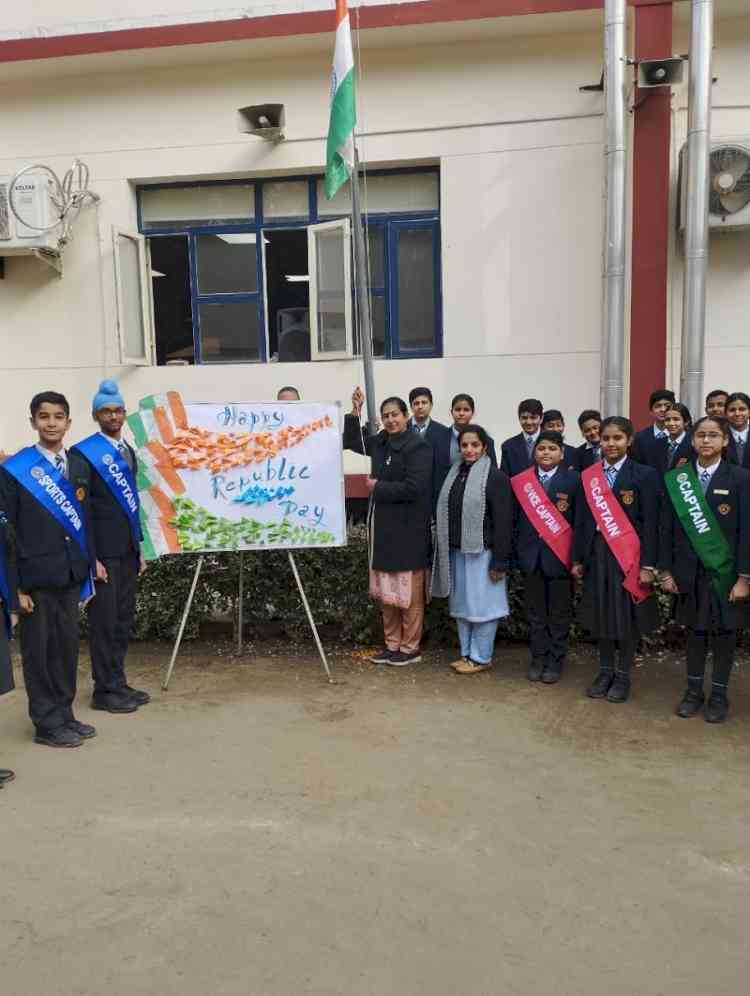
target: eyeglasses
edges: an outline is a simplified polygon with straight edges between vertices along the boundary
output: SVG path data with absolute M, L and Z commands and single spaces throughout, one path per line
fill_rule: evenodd
M 698 441 L 714 441 L 718 440 L 723 439 L 723 435 L 718 432 L 710 432 L 700 433 L 701 432 L 694 434 L 694 439 Z

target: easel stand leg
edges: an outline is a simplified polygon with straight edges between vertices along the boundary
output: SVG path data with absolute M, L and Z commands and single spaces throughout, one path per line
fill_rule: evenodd
M 181 642 L 186 624 L 194 597 L 200 572 L 203 564 L 204 557 L 200 556 L 197 563 L 188 598 L 183 614 L 168 668 L 162 684 L 162 689 L 167 690 Z
M 308 601 L 300 578 L 295 560 L 291 551 L 287 551 L 290 563 L 300 594 L 315 640 L 317 648 L 330 683 L 334 683 L 322 644 L 320 640 L 316 625 L 310 609 Z
M 243 647 L 243 605 L 244 583 L 244 552 L 240 550 L 239 557 L 239 571 L 238 594 L 238 619 L 237 650 L 238 655 L 242 653 Z

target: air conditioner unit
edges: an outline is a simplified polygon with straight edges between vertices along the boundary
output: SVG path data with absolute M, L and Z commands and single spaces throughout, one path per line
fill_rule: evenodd
M 57 228 L 46 232 L 38 230 L 53 225 L 56 214 L 49 192 L 49 182 L 46 176 L 29 173 L 23 175 L 15 186 L 13 202 L 23 221 L 19 220 L 10 208 L 9 198 L 12 176 L 0 176 L 0 257 L 36 254 L 40 252 L 57 252 L 59 233 Z
M 710 175 L 709 226 L 712 231 L 733 231 L 750 227 L 750 136 L 733 142 L 712 143 L 710 155 Z M 680 150 L 679 167 L 679 219 L 680 231 L 684 231 L 686 223 L 687 157 L 687 145 Z

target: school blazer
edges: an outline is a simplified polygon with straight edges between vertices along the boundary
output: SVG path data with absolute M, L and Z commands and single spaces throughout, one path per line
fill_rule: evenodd
M 517 565 L 523 572 L 530 573 L 539 572 L 549 578 L 563 578 L 568 576 L 568 570 L 540 537 L 514 496 L 514 558 Z M 560 464 L 549 485 L 548 499 L 554 503 L 559 514 L 573 527 L 575 520 L 575 510 L 580 484 L 580 478 L 577 472 L 564 467 Z
M 666 459 L 668 448 L 668 442 L 666 438 L 658 439 L 654 436 L 653 425 L 636 432 L 631 449 L 630 455 L 635 462 L 644 465 L 649 466 L 662 473 L 666 467 Z
M 433 488 L 433 505 L 435 506 L 443 483 L 451 466 L 450 450 L 451 446 L 452 426 L 440 426 L 440 431 L 435 433 L 429 441 L 433 447 L 434 457 Z M 493 467 L 497 468 L 497 458 L 494 440 L 488 435 L 487 454 L 491 461 Z
M 664 449 L 663 458 L 662 473 L 666 473 L 669 470 L 675 469 L 679 466 L 692 462 L 695 455 L 692 444 L 690 433 L 686 433 L 685 437 L 679 445 L 676 451 L 671 466 L 669 463 L 669 446 L 668 442 Z
M 116 499 L 99 474 L 92 466 L 81 451 L 74 447 L 69 451 L 85 462 L 89 470 L 91 484 L 89 493 L 90 513 L 93 530 L 93 544 L 97 559 L 101 560 L 124 557 L 133 554 L 139 554 L 140 548 L 134 541 L 127 516 Z M 138 464 L 134 450 L 126 443 L 133 461 L 133 477 L 137 475 Z M 143 538 L 139 522 L 138 529 L 139 540 Z
M 597 461 L 593 448 L 588 448 L 586 442 L 577 448 L 577 461 L 576 468 L 579 472 L 586 469 Z
M 739 465 L 736 442 L 730 430 L 729 443 L 726 452 L 726 458 L 728 462 L 734 465 Z M 750 433 L 743 453 L 743 460 L 741 466 L 746 469 L 750 469 Z
M 659 549 L 658 540 L 661 478 L 653 468 L 642 465 L 628 458 L 621 468 L 612 490 L 641 540 L 640 566 L 654 567 L 658 564 Z M 584 563 L 588 561 L 596 534 L 596 526 L 581 486 L 576 501 L 574 537 L 572 558 L 575 563 Z
M 712 478 L 705 496 L 708 504 L 733 553 L 738 574 L 750 574 L 750 472 L 722 460 Z M 658 567 L 672 574 L 680 591 L 689 591 L 694 584 L 698 563 L 698 558 L 674 510 L 671 500 L 666 496 L 662 500 L 659 557 Z
M 95 570 L 96 556 L 90 514 L 89 496 L 90 490 L 90 466 L 82 457 L 71 450 L 67 453 L 70 484 L 79 497 L 83 510 L 88 550 L 85 556 L 78 544 L 39 502 L 4 469 L 0 466 L 0 504 L 4 509 L 13 532 L 18 588 L 27 593 L 37 589 L 63 589 L 83 581 L 91 570 Z
M 577 449 L 571 445 L 564 443 L 563 450 L 563 460 L 560 466 L 570 470 L 578 471 L 579 467 L 579 458 Z
M 522 432 L 504 441 L 501 448 L 501 468 L 510 478 L 529 468 L 533 463 L 533 459 L 529 458 L 526 447 L 525 438 Z

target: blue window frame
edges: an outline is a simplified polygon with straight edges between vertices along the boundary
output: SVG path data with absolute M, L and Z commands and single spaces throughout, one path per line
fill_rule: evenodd
M 162 236 L 182 236 L 187 238 L 194 363 L 267 362 L 270 331 L 266 328 L 266 274 L 264 270 L 263 231 L 304 228 L 342 215 L 318 213 L 318 175 L 146 185 L 138 188 L 138 223 L 140 232 L 152 240 Z M 422 211 L 370 212 L 365 218 L 369 244 L 370 292 L 376 355 L 394 359 L 442 356 L 442 316 L 440 222 L 439 208 Z M 150 191 L 234 186 L 232 217 L 217 217 L 210 221 L 144 221 L 143 198 Z M 286 183 L 307 183 L 307 213 L 264 218 L 264 186 Z M 439 171 L 436 166 L 408 169 L 368 171 L 367 178 L 432 173 L 436 175 L 439 204 Z M 241 218 L 242 187 L 248 188 L 247 218 Z M 246 280 L 233 262 L 234 258 L 245 260 Z M 226 276 L 226 266 L 236 274 L 234 282 Z M 212 257 L 215 281 L 203 277 L 211 272 Z

